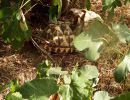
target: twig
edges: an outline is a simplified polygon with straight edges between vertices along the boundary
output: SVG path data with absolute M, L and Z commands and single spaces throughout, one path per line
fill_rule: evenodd
M 49 53 L 44 49 L 40 48 L 39 46 L 31 36 L 31 38 L 32 42 L 36 48 L 40 50 L 43 54 L 47 55 L 47 57 L 51 60 L 54 65 L 56 65 L 56 63 Z

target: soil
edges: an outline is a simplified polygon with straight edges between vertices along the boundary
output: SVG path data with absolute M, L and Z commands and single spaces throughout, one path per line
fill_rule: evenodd
M 12 80 L 17 79 L 19 80 L 22 85 L 25 81 L 32 80 L 36 77 L 36 68 L 40 62 L 41 62 L 46 59 L 46 55 L 43 54 L 36 49 L 34 45 L 30 42 L 26 42 L 24 46 L 21 50 L 14 50 L 11 46 L 10 44 L 5 44 L 1 38 L 0 39 L 0 85 L 4 86 L 4 85 L 8 83 Z M 95 87 L 95 91 L 100 90 L 105 90 L 109 92 L 111 96 L 114 96 L 121 93 L 125 91 L 129 91 L 130 89 L 130 84 L 129 86 L 130 81 L 128 79 L 128 83 L 124 86 L 123 84 L 119 84 L 115 82 L 113 75 L 114 70 L 116 65 L 119 63 L 121 55 L 115 52 L 110 52 L 106 51 L 108 52 L 104 52 L 98 60 L 94 62 L 89 61 L 85 59 L 84 59 L 83 55 L 78 53 L 66 54 L 53 54 L 52 56 L 55 61 L 58 62 L 59 66 L 60 66 L 66 70 L 70 70 L 75 66 L 78 61 L 79 65 L 80 66 L 81 66 L 85 64 L 91 64 L 97 66 L 98 69 L 100 73 L 99 78 L 99 84 Z M 98 12 L 100 15 L 101 8 L 101 4 L 100 0 L 96 0 L 93 4 L 92 10 Z M 127 45 L 121 44 L 120 44 L 117 47 L 123 54 L 127 48 L 128 49 Z M 1 97 L 2 99 L 4 91 L 1 96 L 1 93 L 0 95 L 0 99 Z M 130 19 L 129 18 L 126 22 L 128 23 L 127 21 L 130 21 Z

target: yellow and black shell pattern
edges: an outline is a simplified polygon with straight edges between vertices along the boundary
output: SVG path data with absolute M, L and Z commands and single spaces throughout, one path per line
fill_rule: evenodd
M 44 30 L 39 29 L 37 32 L 38 33 L 34 35 L 34 40 L 36 41 L 40 48 L 41 48 L 47 51 L 47 52 L 58 53 L 72 53 L 74 51 L 73 42 L 74 35 L 68 23 L 62 22 L 57 22 L 57 24 L 52 23 L 47 26 Z

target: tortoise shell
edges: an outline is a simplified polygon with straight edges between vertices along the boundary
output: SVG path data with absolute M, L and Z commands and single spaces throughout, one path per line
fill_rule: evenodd
M 70 53 L 74 51 L 73 42 L 74 35 L 68 23 L 63 22 L 59 21 L 58 23 L 57 21 L 57 24 L 52 23 L 47 26 L 44 30 L 39 29 L 35 30 L 37 31 L 35 35 L 33 37 L 35 41 L 36 41 L 40 48 L 44 49 L 48 52 L 57 53 Z

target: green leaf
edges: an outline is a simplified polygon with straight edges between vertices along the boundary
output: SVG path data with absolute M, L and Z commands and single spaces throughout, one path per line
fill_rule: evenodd
M 5 86 L 10 88 L 10 92 L 12 92 L 12 93 L 16 91 L 20 86 L 17 80 L 13 80 L 9 82 L 10 83 Z
M 105 11 L 109 8 L 111 7 L 111 6 L 115 0 L 102 0 L 103 11 Z
M 22 95 L 18 92 L 14 92 L 16 93 L 12 93 L 11 98 L 10 100 L 23 100 Z
M 91 37 L 87 35 L 83 32 L 84 33 L 82 33 L 76 37 L 75 36 L 74 42 L 74 46 L 75 46 L 77 50 L 82 51 L 90 46 L 88 45 L 91 41 L 92 43 L 91 38 Z
M 95 19 L 94 19 L 88 23 L 88 25 L 83 28 L 83 32 L 84 30 L 85 34 L 88 34 L 92 39 L 93 40 L 97 41 L 100 40 L 98 41 L 103 40 L 105 43 L 110 44 L 111 44 L 111 46 L 115 45 L 119 40 L 117 36 L 113 31 L 111 27 L 110 27 L 106 24 L 102 21 L 104 20 L 102 20 L 98 17 Z
M 74 40 L 73 43 L 74 41 L 74 46 L 75 46 L 77 50 L 82 51 L 85 53 L 85 57 L 90 60 L 94 61 L 98 59 L 100 55 L 100 51 L 102 50 L 101 47 L 103 44 L 103 42 L 109 46 L 113 47 L 118 41 L 119 40 L 117 36 L 112 30 L 109 26 L 102 22 L 101 20 L 95 19 L 96 20 L 92 20 L 90 23 L 89 22 L 87 26 L 84 26 L 83 30 L 84 31 L 79 34 L 80 35 L 75 36 Z
M 4 16 L 3 9 L 0 9 L 0 19 L 4 18 Z
M 103 7 L 103 11 L 105 11 L 107 9 L 116 8 L 117 6 L 121 6 L 122 5 L 120 0 L 104 0 L 102 1 Z
M 114 74 L 115 80 L 116 82 L 120 82 L 125 81 L 128 75 L 128 72 L 130 72 L 130 51 L 124 58 L 122 62 L 119 64 L 115 70 Z
M 57 22 L 58 12 L 57 11 L 58 7 L 56 6 L 51 6 L 49 12 L 49 20 L 52 21 Z
M 100 19 L 97 19 L 93 20 L 89 23 L 87 27 L 86 26 L 84 31 L 92 37 L 92 39 L 94 39 L 98 40 L 104 37 L 104 35 L 108 35 L 112 36 L 116 41 L 117 37 L 115 34 L 116 33 L 113 33 L 111 28 L 101 20 Z
M 108 94 L 108 92 L 104 91 L 99 91 L 95 93 L 94 96 L 94 100 L 110 100 L 110 98 Z M 123 98 L 123 100 L 124 100 L 124 99 Z
M 98 78 L 99 73 L 96 67 L 97 66 L 89 65 L 85 65 L 87 66 L 83 66 L 80 70 L 79 68 L 80 75 L 81 77 L 85 77 L 87 79 L 93 79 Z
M 1 9 L 0 10 L 0 20 L 4 22 L 10 15 L 12 13 L 13 13 L 12 9 L 8 8 L 3 8 Z
M 9 6 L 10 2 L 9 4 L 9 0 L 1 0 L 1 5 L 2 7 L 6 7 Z M 8 3 L 7 4 L 7 2 L 8 2 Z
M 126 5 L 126 4 L 130 2 L 130 0 L 125 0 L 124 4 Z
M 103 43 L 103 42 L 99 40 L 100 41 L 93 41 L 91 37 L 85 33 L 84 32 L 79 35 L 80 36 L 75 37 L 74 42 L 74 46 L 75 46 L 77 50 L 82 51 L 86 52 L 85 53 L 85 57 L 90 60 L 97 60 L 99 57 L 100 53 L 98 51 L 101 46 Z
M 64 84 L 70 84 L 71 83 L 71 79 L 69 75 L 64 75 L 64 79 L 63 77 L 64 81 Z
M 19 39 L 14 39 L 16 40 L 12 41 L 12 47 L 16 49 L 17 49 L 23 46 L 23 41 Z
M 77 70 L 78 69 L 73 70 L 70 79 L 71 77 L 71 81 L 65 83 L 68 83 L 60 87 L 59 92 L 60 93 L 63 100 L 91 100 L 92 92 L 92 87 L 93 81 L 92 81 L 93 79 L 98 77 L 98 71 L 95 66 L 88 65 L 84 66 L 81 69 Z M 66 79 L 69 80 L 69 78 Z
M 90 60 L 93 61 L 97 60 L 100 56 L 100 50 L 99 50 L 103 43 L 102 41 L 99 41 L 95 42 L 91 42 L 89 47 L 87 51 L 85 53 L 85 57 Z
M 0 19 L 2 22 L 2 26 L 1 33 L 3 38 L 6 43 L 11 43 L 15 49 L 17 49 L 21 48 L 24 44 L 24 42 L 28 40 L 28 38 L 29 40 L 31 36 L 31 32 L 28 27 L 24 16 L 22 10 L 18 8 L 18 4 L 17 6 L 14 6 L 10 8 L 11 7 L 6 7 L 1 10 L 0 11 L 1 19 Z
M 52 2 L 51 6 L 49 10 L 49 17 L 50 21 L 52 21 L 56 22 L 58 17 L 60 16 L 61 11 L 62 7 L 62 3 L 61 0 L 52 0 Z
M 68 71 L 62 71 L 61 67 L 52 67 L 52 63 L 47 60 L 43 62 L 39 64 L 39 65 L 37 69 L 37 78 L 41 78 L 51 76 L 55 76 L 64 75 L 68 74 Z
M 61 0 L 53 0 L 52 3 L 53 6 L 58 6 L 58 13 L 60 13 L 62 8 L 62 4 Z
M 103 5 L 106 6 L 112 5 L 112 3 L 116 0 L 103 0 Z
M 126 93 L 123 93 L 117 96 L 110 100 L 130 100 L 130 92 Z
M 73 95 L 73 91 L 71 87 L 69 86 L 71 85 L 64 85 L 60 86 L 59 92 L 62 98 L 62 100 L 74 100 L 72 99 Z
M 49 72 L 50 68 L 52 67 L 52 63 L 47 60 L 44 61 L 38 65 L 37 70 L 37 78 L 41 78 L 48 77 L 50 75 Z
M 86 0 L 86 6 L 87 10 L 90 10 L 91 6 L 91 4 L 90 0 Z
M 22 94 L 23 98 L 29 99 L 30 97 L 31 99 L 32 100 L 48 100 L 49 96 L 52 95 L 52 94 L 57 92 L 58 90 L 58 88 L 57 83 L 55 79 L 50 78 L 44 79 L 46 78 L 42 79 L 36 79 L 30 82 L 24 84 L 18 91 L 19 92 Z M 37 99 L 34 99 L 35 98 Z
M 21 22 L 19 23 L 20 25 L 21 30 L 26 32 L 28 30 L 28 26 L 27 26 L 26 22 Z
M 53 68 L 51 67 L 48 71 L 49 75 L 63 75 L 68 74 L 68 71 L 63 71 L 62 72 L 61 67 L 57 67 Z
M 109 9 L 111 10 L 107 13 L 110 13 L 108 15 L 108 19 L 107 17 L 108 21 L 113 21 L 114 12 L 114 8 L 113 7 Z
M 122 6 L 121 0 L 115 0 L 113 4 L 113 7 L 115 4 L 115 9 L 118 5 L 118 7 Z
M 103 0 L 102 3 L 102 7 L 103 5 L 102 9 L 105 13 L 106 10 L 110 11 L 108 13 L 108 20 L 111 21 L 112 21 L 112 19 L 114 15 L 114 9 L 118 6 L 122 6 L 122 4 L 120 0 Z
M 119 38 L 121 43 L 122 42 L 125 43 L 130 42 L 130 30 L 126 24 L 117 23 L 119 24 L 113 23 L 112 26 L 113 29 Z
M 86 85 L 91 86 L 97 83 L 96 80 L 97 79 L 99 74 L 97 68 L 95 66 L 89 65 L 85 65 L 87 66 L 82 66 L 82 68 L 75 72 L 76 71 L 73 71 L 71 77 L 73 84 L 77 85 L 76 86 L 84 88 L 88 86 Z
M 5 98 L 5 100 L 25 100 L 21 97 L 23 96 L 18 92 L 11 93 L 11 92 L 7 94 Z

